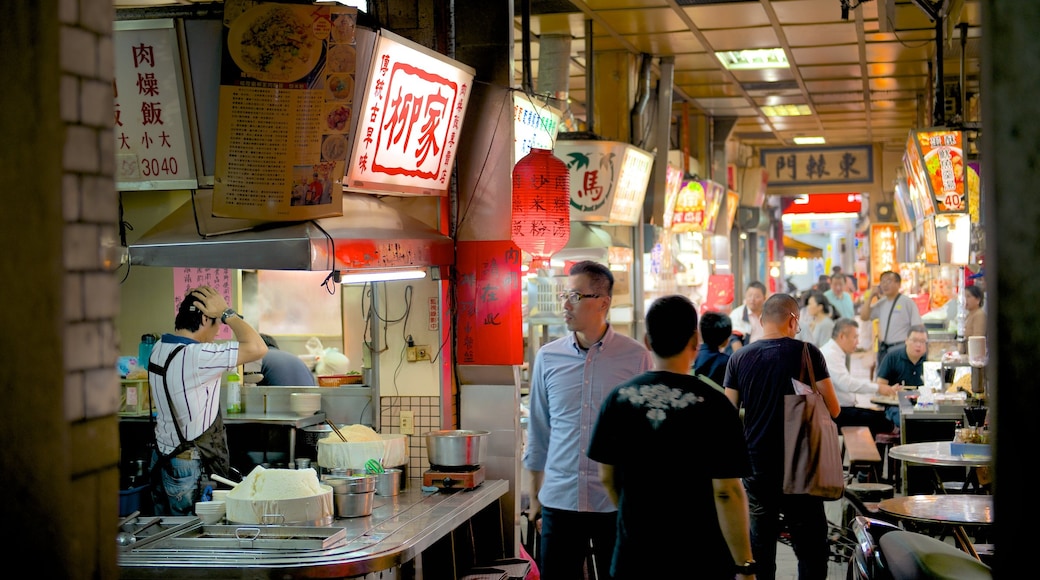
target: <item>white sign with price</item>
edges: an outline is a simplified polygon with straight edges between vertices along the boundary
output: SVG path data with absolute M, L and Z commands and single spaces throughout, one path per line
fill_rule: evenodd
M 115 56 L 115 178 L 118 190 L 166 190 L 197 189 L 198 185 L 192 152 L 177 33 L 171 18 L 142 21 L 118 21 L 114 23 L 113 41 Z

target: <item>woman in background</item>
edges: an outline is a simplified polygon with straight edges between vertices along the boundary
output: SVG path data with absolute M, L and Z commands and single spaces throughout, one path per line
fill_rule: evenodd
M 984 303 L 984 295 L 980 287 L 975 285 L 965 287 L 965 307 L 968 313 L 964 325 L 964 336 L 986 336 L 986 314 L 982 307 Z
M 809 342 L 819 347 L 826 343 L 830 339 L 834 327 L 833 314 L 833 308 L 821 290 L 810 290 L 806 300 L 804 313 L 800 320 L 801 332 L 797 338 L 804 341 Z

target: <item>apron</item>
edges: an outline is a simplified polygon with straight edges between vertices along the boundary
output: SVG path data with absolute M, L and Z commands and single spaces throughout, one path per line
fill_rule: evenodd
M 225 426 L 219 411 L 212 424 L 196 439 L 189 441 L 184 438 L 179 424 L 174 416 L 174 427 L 180 441 L 179 445 L 168 454 L 158 453 L 158 444 L 155 448 L 158 459 L 152 467 L 150 478 L 153 495 L 157 492 L 165 497 L 165 490 L 162 483 L 161 471 L 170 466 L 171 459 L 185 452 L 191 451 L 191 456 L 200 458 L 203 474 L 216 474 L 227 478 L 230 474 L 230 463 Z M 179 345 L 170 354 L 164 367 L 149 362 L 149 371 L 162 377 L 164 392 L 172 414 L 174 407 L 169 393 L 166 374 L 173 359 L 186 345 Z M 154 415 L 150 413 L 153 429 L 154 438 Z M 197 492 L 197 496 L 202 493 L 200 488 Z M 200 485 L 204 478 L 200 478 Z

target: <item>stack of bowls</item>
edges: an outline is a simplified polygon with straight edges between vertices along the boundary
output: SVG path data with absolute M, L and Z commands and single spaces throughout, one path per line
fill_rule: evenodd
M 321 395 L 317 393 L 292 393 L 290 396 L 290 408 L 296 415 L 305 416 L 312 415 L 321 410 Z
M 361 517 L 371 515 L 377 480 L 376 476 L 367 474 L 346 476 L 330 475 L 325 475 L 323 483 L 332 487 L 334 504 L 337 517 L 344 518 Z
M 197 502 L 195 505 L 195 513 L 201 519 L 204 524 L 216 524 L 220 522 L 224 519 L 226 511 L 226 505 L 225 501 L 210 501 L 206 502 Z

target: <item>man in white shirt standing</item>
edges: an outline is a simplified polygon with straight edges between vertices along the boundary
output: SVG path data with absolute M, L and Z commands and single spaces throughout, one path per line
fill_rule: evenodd
M 846 356 L 854 351 L 858 342 L 858 324 L 854 319 L 842 318 L 835 322 L 832 337 L 820 349 L 824 356 L 841 409 L 840 414 L 834 419 L 839 428 L 846 426 L 867 426 L 873 435 L 892 432 L 895 426 L 885 415 L 884 411 L 857 407 L 857 394 L 868 400 L 870 396 L 878 395 L 887 397 L 896 396 L 898 388 L 891 386 L 872 383 L 868 380 L 853 376 L 846 366 Z

